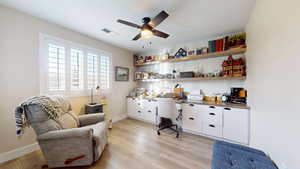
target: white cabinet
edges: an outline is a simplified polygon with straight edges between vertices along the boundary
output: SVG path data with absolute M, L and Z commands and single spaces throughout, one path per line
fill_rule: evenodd
M 203 112 L 203 117 L 202 121 L 205 123 L 221 126 L 222 126 L 223 122 L 222 115 L 223 108 L 215 106 L 205 106 L 205 110 Z
M 209 123 L 204 123 L 202 124 L 203 130 L 202 129 L 203 133 L 203 134 L 207 135 L 221 138 L 222 136 L 222 126 L 217 125 Z
M 131 98 L 128 98 L 127 101 L 127 110 L 128 116 L 132 118 L 136 118 L 137 116 L 137 105 L 135 99 Z
M 223 139 L 244 144 L 249 144 L 249 109 L 243 109 L 224 107 L 206 105 L 196 104 L 190 104 L 186 103 L 182 105 L 182 127 L 185 132 L 206 136 L 214 138 Z M 128 117 L 152 123 L 153 124 L 159 122 L 159 117 L 164 117 L 171 118 L 174 123 L 177 116 L 175 107 L 175 103 L 173 99 L 169 98 L 144 99 L 127 98 L 127 107 Z
M 190 104 L 183 104 L 182 109 L 183 107 L 183 117 L 182 126 L 184 131 L 196 134 L 207 136 L 214 138 L 223 139 L 244 144 L 249 144 L 249 110 L 247 109 L 230 108 L 215 106 L 204 105 Z
M 157 101 L 156 101 L 149 99 L 144 99 L 128 98 L 127 101 L 127 112 L 129 117 L 135 119 L 141 120 L 152 123 L 155 123 L 157 108 Z
M 222 127 L 223 121 L 222 114 L 223 110 L 221 107 L 213 106 L 208 106 L 206 105 L 203 112 L 202 124 L 203 130 L 202 129 L 203 134 L 204 134 L 216 137 L 222 137 Z
M 223 138 L 230 140 L 235 141 L 246 144 L 248 144 L 249 140 L 249 111 L 246 109 L 226 108 L 224 108 L 223 113 L 223 118 L 224 122 L 223 129 Z
M 182 123 L 182 127 L 184 131 L 191 132 L 196 134 L 201 132 L 202 130 L 202 125 L 201 121 L 204 108 L 202 105 L 188 104 L 183 104 L 182 108 L 183 110 L 182 114 L 183 118 Z

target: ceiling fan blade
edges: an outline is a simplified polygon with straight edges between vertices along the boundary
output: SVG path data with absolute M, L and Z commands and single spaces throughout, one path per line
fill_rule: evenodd
M 117 22 L 124 24 L 128 26 L 129 26 L 141 29 L 142 27 L 136 24 L 126 21 L 118 19 Z
M 169 36 L 169 34 L 156 30 L 152 30 L 153 34 L 156 36 L 164 38 L 168 38 Z
M 141 33 L 140 33 L 134 37 L 133 40 L 135 41 L 141 38 Z
M 150 26 L 154 28 L 155 27 L 157 26 L 170 15 L 164 11 L 161 11 L 159 14 L 152 19 L 151 20 L 149 23 Z

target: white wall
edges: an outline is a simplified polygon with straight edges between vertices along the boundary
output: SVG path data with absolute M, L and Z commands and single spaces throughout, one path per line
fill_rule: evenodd
M 300 12 L 299 8 L 300 4 L 300 0 L 289 0 L 285 1 L 275 0 L 258 0 L 247 27 L 247 40 L 248 50 L 247 54 L 248 68 L 248 76 L 246 82 L 246 86 L 249 92 L 249 100 L 251 108 L 251 146 L 266 150 L 281 168 L 295 169 L 299 168 L 300 134 L 300 125 L 299 121 L 300 117 L 299 103 L 300 91 L 300 34 L 300 24 L 299 20 L 300 16 Z
M 109 52 L 113 55 L 113 66 L 120 66 L 129 67 L 133 71 L 133 58 L 131 52 L 111 45 L 70 30 L 57 25 L 53 24 L 47 22 L 6 7 L 0 6 L 0 101 L 0 134 L 1 136 L 0 153 L 6 152 L 35 142 L 35 135 L 32 129 L 28 129 L 25 134 L 21 139 L 17 139 L 15 132 L 14 108 L 22 101 L 28 97 L 40 94 L 39 93 L 39 32 L 44 33 L 95 48 Z M 117 118 L 126 114 L 126 110 L 125 97 L 135 85 L 131 75 L 130 82 L 112 82 L 112 93 L 108 95 L 108 102 L 113 118 Z M 73 106 L 78 114 L 83 104 L 88 103 L 88 97 L 72 98 Z

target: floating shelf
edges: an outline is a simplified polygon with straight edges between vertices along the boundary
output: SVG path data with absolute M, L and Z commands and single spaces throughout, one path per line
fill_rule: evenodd
M 150 62 L 148 62 L 140 64 L 135 64 L 135 66 L 142 66 L 156 64 L 166 62 L 172 62 L 185 61 L 199 59 L 208 58 L 212 58 L 216 57 L 225 56 L 236 54 L 245 53 L 247 49 L 245 48 L 235 48 L 224 51 L 209 53 L 198 55 L 194 55 L 183 57 L 172 59 L 161 60 Z
M 242 76 L 240 77 L 205 77 L 189 78 L 185 78 L 169 79 L 149 79 L 141 80 L 137 80 L 135 81 L 142 82 L 157 82 L 168 81 L 173 82 L 190 81 L 202 81 L 219 80 L 245 80 L 246 78 L 246 76 Z

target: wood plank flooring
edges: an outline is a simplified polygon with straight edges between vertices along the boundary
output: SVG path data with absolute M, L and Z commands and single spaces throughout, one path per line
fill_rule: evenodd
M 150 124 L 130 119 L 126 119 L 113 124 L 113 128 L 109 133 L 109 142 L 101 158 L 91 166 L 85 167 L 74 167 L 71 169 L 210 169 L 210 164 L 212 152 L 212 140 L 206 138 L 185 133 L 178 139 L 175 138 L 175 134 L 167 130 L 163 131 L 160 136 L 157 136 L 155 126 Z M 47 164 L 41 152 L 38 151 L 0 165 L 0 169 L 40 169 L 42 165 Z

